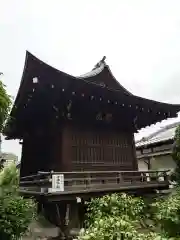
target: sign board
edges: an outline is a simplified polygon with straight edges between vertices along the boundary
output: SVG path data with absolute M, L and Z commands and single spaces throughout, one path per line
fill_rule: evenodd
M 55 192 L 63 192 L 64 190 L 64 174 L 53 174 L 52 177 L 52 191 Z

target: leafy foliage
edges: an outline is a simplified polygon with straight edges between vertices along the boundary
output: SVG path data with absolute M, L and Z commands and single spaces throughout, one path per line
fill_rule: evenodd
M 178 188 L 175 193 L 171 195 L 166 199 L 160 199 L 158 200 L 154 203 L 152 205 L 154 216 L 154 220 L 156 224 L 160 226 L 161 229 L 167 236 L 172 237 L 180 237 L 180 191 Z
M 127 216 L 131 219 L 134 220 L 138 218 L 142 218 L 143 216 L 143 211 L 145 206 L 144 201 L 140 198 L 134 198 L 123 193 L 122 195 L 115 194 L 103 196 L 102 198 L 98 198 L 92 199 L 92 200 L 88 205 L 88 212 L 87 217 L 88 215 L 88 224 L 91 224 L 95 221 L 93 220 L 98 218 L 101 219 L 105 217 L 105 218 L 111 216 L 118 216 L 116 217 L 123 216 Z
M 15 165 L 13 164 L 9 166 L 2 169 L 0 173 L 0 186 L 4 188 L 6 187 L 10 190 L 15 187 L 16 188 L 17 188 L 19 181 L 19 173 Z
M 4 124 L 8 116 L 12 101 L 11 98 L 11 96 L 7 94 L 6 87 L 2 82 L 1 80 L 0 83 L 0 131 L 1 133 L 4 126 Z
M 132 197 L 127 195 L 123 193 L 124 194 L 114 194 L 100 198 L 93 199 L 88 205 L 88 211 L 87 215 L 88 219 L 87 224 L 87 229 L 80 233 L 79 239 L 84 240 L 101 240 L 110 239 L 114 240 L 119 239 L 131 239 L 135 240 L 142 239 L 148 239 L 149 235 L 142 233 L 138 232 L 139 225 L 141 220 L 143 220 L 145 207 L 144 201 L 140 198 Z
M 35 202 L 31 199 L 25 199 L 18 194 L 18 184 L 19 174 L 14 163 L 8 167 L 4 168 L 0 173 L 0 229 L 0 239 L 6 240 L 15 239 L 19 239 L 27 230 L 30 223 L 36 216 L 35 211 L 36 213 L 36 206 Z
M 79 236 L 78 240 L 122 240 L 168 240 L 176 240 L 180 239 L 180 231 L 178 226 L 180 225 L 180 194 L 179 189 L 175 194 L 170 196 L 165 199 L 160 199 L 153 203 L 146 206 L 146 205 L 142 198 L 138 198 L 126 195 L 127 194 L 113 194 L 110 196 L 106 196 L 99 198 L 94 199 L 88 204 L 88 208 L 86 229 L 82 229 Z M 151 218 L 151 212 L 153 212 L 152 217 L 150 224 L 144 224 L 147 220 L 147 217 Z

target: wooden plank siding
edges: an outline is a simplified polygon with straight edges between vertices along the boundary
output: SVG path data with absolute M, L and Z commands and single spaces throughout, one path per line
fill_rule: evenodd
M 110 167 L 110 170 L 134 170 L 135 154 L 133 146 L 133 137 L 131 133 L 116 132 L 112 131 L 104 131 L 96 129 L 83 128 L 72 126 L 67 126 L 63 128 L 63 149 L 62 162 L 66 161 L 66 166 L 63 171 L 73 171 L 102 170 L 108 170 Z

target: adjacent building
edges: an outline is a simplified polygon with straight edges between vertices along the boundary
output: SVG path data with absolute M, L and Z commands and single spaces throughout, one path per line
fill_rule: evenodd
M 140 140 L 136 142 L 136 153 L 138 161 L 138 164 L 139 170 L 164 170 L 169 169 L 173 170 L 176 166 L 175 162 L 173 160 L 171 155 L 172 151 L 172 146 L 174 141 L 174 137 L 175 131 L 177 126 L 180 125 L 180 122 L 175 122 L 177 123 L 170 124 L 151 134 L 147 137 L 143 138 Z

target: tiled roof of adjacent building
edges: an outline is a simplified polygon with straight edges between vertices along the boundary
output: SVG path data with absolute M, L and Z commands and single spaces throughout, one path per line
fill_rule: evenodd
M 136 142 L 136 148 L 137 148 L 154 144 L 167 141 L 173 139 L 174 137 L 175 131 L 177 126 L 180 125 L 180 122 L 175 122 L 177 123 L 170 124 L 151 134 L 148 137 L 144 137 L 140 140 Z

